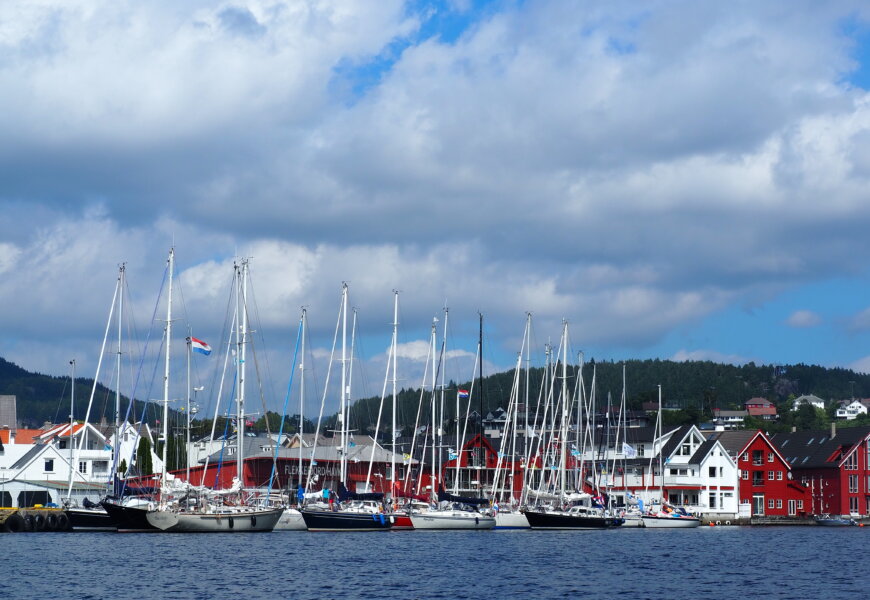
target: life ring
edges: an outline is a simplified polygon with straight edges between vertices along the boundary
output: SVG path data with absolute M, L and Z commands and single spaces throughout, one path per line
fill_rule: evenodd
M 717 520 L 715 523 L 717 526 L 721 525 L 721 522 Z
M 26 526 L 24 518 L 19 514 L 15 513 L 10 515 L 4 522 L 4 531 L 11 533 L 18 533 L 24 531 Z
M 730 520 L 726 520 L 725 523 L 726 526 L 730 526 L 731 524 Z

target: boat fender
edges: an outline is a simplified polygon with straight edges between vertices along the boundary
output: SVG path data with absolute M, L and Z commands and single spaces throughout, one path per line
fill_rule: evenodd
M 4 521 L 4 531 L 11 533 L 16 533 L 24 531 L 26 527 L 25 519 L 21 515 L 16 513 L 17 514 L 12 514 Z
M 46 518 L 46 527 L 49 531 L 53 531 L 57 529 L 58 521 L 57 516 L 53 514 L 49 514 Z
M 228 521 L 228 525 L 230 529 L 233 529 L 234 527 L 234 521 L 233 517 L 229 517 Z
M 709 521 L 709 525 L 710 527 L 714 527 L 715 525 L 712 521 L 710 523 Z
M 395 518 L 392 514 L 389 518 L 391 524 L 394 524 L 395 522 Z
M 35 531 L 35 524 L 33 515 L 28 514 L 24 518 L 25 527 L 24 528 L 25 531 Z
M 716 521 L 716 523 L 714 523 L 718 526 L 722 524 L 721 523 L 720 521 Z
M 730 520 L 726 520 L 725 523 L 726 526 L 730 526 L 731 524 Z
M 256 516 L 251 516 L 251 525 L 252 527 L 256 527 Z
M 477 517 L 475 517 L 475 525 L 479 525 L 479 518 Z
M 70 529 L 70 524 L 69 520 L 68 515 L 64 513 L 60 513 L 57 517 L 57 529 L 60 531 L 66 531 Z

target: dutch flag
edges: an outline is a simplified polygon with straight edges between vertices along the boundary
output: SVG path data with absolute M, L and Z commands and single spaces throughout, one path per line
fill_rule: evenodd
M 458 391 L 458 397 L 461 399 L 466 399 L 469 397 L 469 393 L 467 390 L 461 389 L 459 390 Z
M 192 337 L 190 339 L 192 350 L 200 353 L 206 355 L 210 355 L 211 351 L 211 347 L 205 342 L 196 338 Z

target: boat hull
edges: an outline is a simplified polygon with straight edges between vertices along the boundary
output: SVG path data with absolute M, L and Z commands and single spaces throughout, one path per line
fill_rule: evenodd
M 472 513 L 447 513 L 430 512 L 426 513 L 416 513 L 411 515 L 411 520 L 415 530 L 480 530 L 493 529 L 496 525 L 496 520 L 494 517 L 482 515 L 476 515 Z
M 644 528 L 695 528 L 700 526 L 700 519 L 693 517 L 673 517 L 667 516 L 663 517 L 647 515 L 643 515 L 642 518 Z
M 115 521 L 111 518 L 104 508 L 100 507 L 98 508 L 67 508 L 64 511 L 68 519 L 68 530 L 77 531 L 115 531 L 117 528 Z
M 525 514 L 518 512 L 498 512 L 495 517 L 496 522 L 495 529 L 527 529 L 531 527 Z
M 310 531 L 383 531 L 391 529 L 392 523 L 388 515 L 376 513 L 311 510 L 303 509 L 302 514 L 306 527 Z
M 125 506 L 105 501 L 100 503 L 107 513 L 114 524 L 118 532 L 122 533 L 137 532 L 156 532 L 160 530 L 149 523 L 147 518 L 148 510 L 145 506 L 141 507 Z
M 528 520 L 531 529 L 553 529 L 576 530 L 593 530 L 608 529 L 618 525 L 617 519 L 612 517 L 579 515 L 575 515 L 559 512 L 537 511 L 525 511 L 525 515 Z
M 275 531 L 303 531 L 307 529 L 301 513 L 298 509 L 292 508 L 286 508 L 282 514 L 274 528 Z
M 162 511 L 147 511 L 147 519 L 150 524 L 161 531 L 173 533 L 244 532 L 269 532 L 273 530 L 283 511 L 283 508 L 265 510 L 242 510 L 219 513 L 209 513 Z
M 390 513 L 389 517 L 391 517 L 393 521 L 392 530 L 413 530 L 414 528 L 413 524 L 410 517 L 407 513 Z

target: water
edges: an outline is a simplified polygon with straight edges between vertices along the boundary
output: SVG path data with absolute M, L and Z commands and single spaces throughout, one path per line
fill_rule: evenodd
M 276 532 L 269 534 L 172 534 L 52 533 L 3 534 L 3 597 L 17 600 L 59 598 L 94 599 L 111 598 L 192 600 L 237 597 L 247 600 L 284 597 L 321 600 L 347 598 L 454 599 L 564 598 L 607 599 L 619 597 L 635 600 L 699 598 L 864 598 L 868 580 L 864 558 L 870 528 L 774 527 L 763 528 L 703 527 L 692 530 L 623 530 L 574 532 L 516 531 L 418 532 L 411 531 L 340 533 Z

